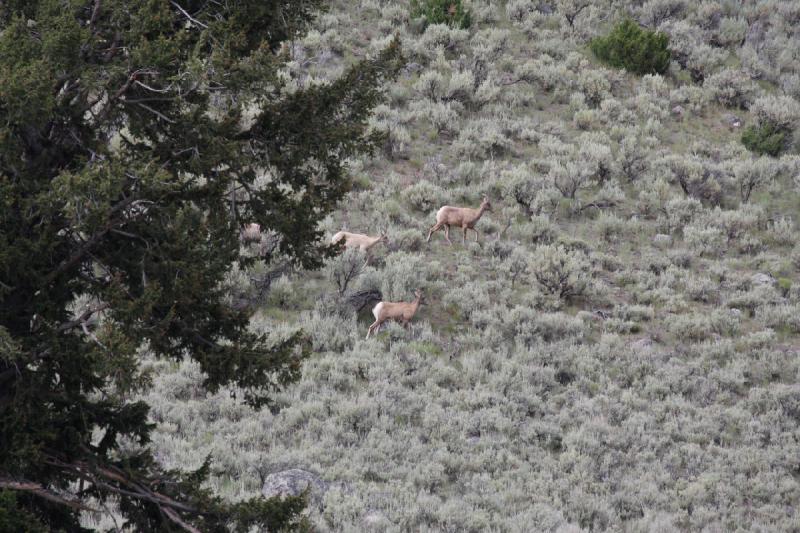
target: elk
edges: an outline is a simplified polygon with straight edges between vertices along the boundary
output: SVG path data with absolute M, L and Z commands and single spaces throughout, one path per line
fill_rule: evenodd
M 377 244 L 381 242 L 388 243 L 388 237 L 385 231 L 381 231 L 380 235 L 376 237 L 371 237 L 364 234 L 352 233 L 343 231 L 339 231 L 331 239 L 331 244 L 336 244 L 344 239 L 344 246 L 347 248 L 357 248 L 366 254 L 365 265 L 369 262 L 370 256 L 370 250 Z
M 422 300 L 422 292 L 420 288 L 415 291 L 415 300 L 412 302 L 389 302 L 381 301 L 373 308 L 372 312 L 376 319 L 374 323 L 370 325 L 366 336 L 367 340 L 372 333 L 377 334 L 382 324 L 389 319 L 400 321 L 406 329 L 410 321 L 415 315 Z
M 430 228 L 426 242 L 430 241 L 432 233 L 436 232 L 443 227 L 445 228 L 445 237 L 448 243 L 452 246 L 452 242 L 449 237 L 449 230 L 451 225 L 461 227 L 463 231 L 463 242 L 466 243 L 467 233 L 467 229 L 472 229 L 476 235 L 476 242 L 478 242 L 479 232 L 475 229 L 475 225 L 481 217 L 485 211 L 491 211 L 492 209 L 488 197 L 484 196 L 480 207 L 476 209 L 459 207 L 445 206 L 439 209 L 436 215 L 436 224 Z

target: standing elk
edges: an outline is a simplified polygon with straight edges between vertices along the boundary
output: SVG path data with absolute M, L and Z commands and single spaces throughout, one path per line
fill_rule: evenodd
M 331 244 L 336 244 L 344 239 L 344 246 L 347 248 L 357 248 L 366 254 L 365 265 L 370 261 L 370 250 L 377 244 L 381 242 L 389 244 L 388 237 L 385 231 L 382 231 L 380 235 L 376 237 L 371 237 L 364 234 L 352 233 L 343 231 L 339 231 L 331 239 Z
M 377 334 L 382 324 L 388 320 L 395 320 L 400 321 L 406 329 L 410 321 L 415 315 L 421 303 L 422 297 L 422 291 L 419 289 L 414 292 L 416 299 L 412 302 L 389 302 L 381 301 L 373 308 L 372 312 L 376 319 L 374 323 L 370 325 L 366 336 L 367 340 L 372 333 Z
M 475 225 L 481 217 L 485 211 L 491 211 L 492 209 L 488 197 L 484 196 L 480 207 L 476 209 L 470 208 L 446 206 L 440 208 L 436 215 L 436 224 L 430 228 L 426 242 L 429 242 L 433 233 L 444 227 L 445 229 L 445 237 L 448 243 L 452 246 L 452 242 L 449 237 L 449 230 L 451 225 L 461 227 L 463 231 L 463 242 L 466 243 L 467 229 L 472 229 L 476 235 L 476 243 L 478 241 L 479 232 L 475 229 Z

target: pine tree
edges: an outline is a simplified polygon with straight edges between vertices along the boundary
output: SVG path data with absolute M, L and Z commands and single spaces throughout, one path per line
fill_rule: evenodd
M 246 402 L 264 406 L 273 391 L 297 378 L 307 346 L 300 333 L 277 346 L 247 329 L 248 315 L 227 305 L 221 281 L 234 262 L 246 263 L 239 246 L 239 229 L 254 221 L 278 239 L 274 252 L 302 267 L 317 268 L 332 250 L 322 244 L 317 222 L 331 211 L 350 186 L 343 161 L 376 145 L 365 133 L 369 112 L 380 99 L 381 82 L 399 69 L 400 53 L 396 43 L 374 58 L 356 64 L 337 80 L 308 87 L 288 87 L 282 43 L 303 33 L 322 1 L 230 0 L 12 0 L 0 3 L 0 529 L 79 531 L 79 513 L 93 502 L 114 500 L 131 528 L 144 531 L 185 529 L 207 531 L 248 530 L 252 525 L 277 530 L 302 527 L 303 498 L 226 503 L 202 487 L 210 464 L 194 472 L 163 471 L 146 448 L 151 430 L 146 403 L 130 401 L 131 392 L 147 383 L 136 356 L 141 348 L 175 360 L 191 356 L 201 365 L 209 391 L 231 384 L 246 389 Z M 135 451 L 121 449 L 122 438 L 140 445 Z

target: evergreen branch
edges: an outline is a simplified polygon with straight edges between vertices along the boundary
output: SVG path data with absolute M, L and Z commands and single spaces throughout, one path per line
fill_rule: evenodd
M 77 461 L 73 463 L 66 463 L 54 457 L 47 457 L 44 462 L 59 468 L 71 471 L 81 478 L 100 488 L 121 496 L 127 496 L 154 504 L 160 512 L 171 521 L 185 530 L 194 533 L 199 533 L 198 529 L 183 520 L 176 510 L 199 516 L 206 514 L 193 507 L 176 501 L 169 497 L 149 489 L 145 485 L 129 477 L 121 470 L 111 465 L 92 468 L 89 464 L 83 461 Z M 48 493 L 40 484 L 32 483 L 26 483 L 27 489 L 15 489 L 18 490 L 29 490 L 58 503 L 62 503 L 86 510 L 97 511 L 92 509 Z M 13 488 L 11 480 L 4 486 L 4 480 L 0 477 L 0 488 Z M 39 494 L 42 490 L 46 494 Z M 112 484 L 117 482 L 120 486 Z
M 169 508 L 162 508 L 161 511 L 172 521 L 181 527 L 188 531 L 192 533 L 202 533 L 198 529 L 183 521 L 178 514 Z
M 44 278 L 43 282 L 43 286 L 47 286 L 57 278 L 61 274 L 76 265 L 115 225 L 114 221 L 109 221 L 101 230 L 96 233 L 68 258 L 60 263 L 58 267 Z M 133 203 L 133 197 L 128 197 L 112 208 L 110 215 Z

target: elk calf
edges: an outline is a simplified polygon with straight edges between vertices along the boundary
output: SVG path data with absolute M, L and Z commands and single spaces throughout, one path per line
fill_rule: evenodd
M 352 233 L 343 231 L 339 231 L 331 239 L 331 244 L 336 244 L 344 239 L 344 246 L 347 248 L 357 248 L 361 251 L 366 253 L 365 265 L 369 262 L 370 256 L 370 250 L 377 244 L 381 242 L 388 243 L 388 237 L 385 231 L 382 231 L 380 235 L 376 237 L 371 237 L 364 234 Z
M 447 206 L 442 207 L 437 213 L 436 218 L 436 224 L 430 228 L 426 242 L 429 242 L 432 234 L 443 227 L 445 228 L 445 237 L 448 243 L 452 245 L 449 235 L 450 226 L 462 227 L 463 233 L 463 242 L 466 242 L 467 230 L 472 229 L 475 233 L 477 243 L 479 234 L 475 227 L 475 225 L 481 217 L 485 211 L 491 211 L 492 209 L 488 197 L 484 196 L 483 201 L 478 209 Z
M 388 320 L 396 320 L 401 322 L 404 327 L 408 327 L 409 322 L 413 318 L 417 311 L 422 299 L 422 290 L 415 290 L 415 300 L 412 302 L 387 302 L 381 301 L 373 308 L 372 312 L 376 319 L 374 323 L 370 325 L 366 336 L 367 340 L 372 333 L 377 334 L 382 324 Z

